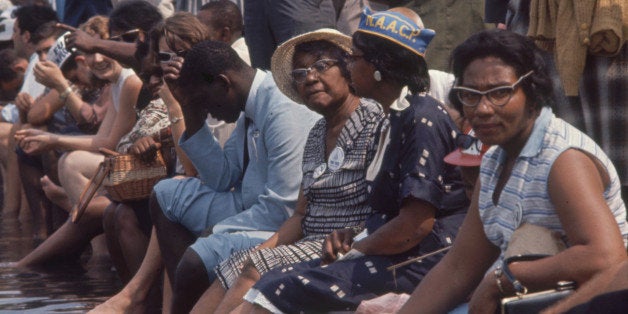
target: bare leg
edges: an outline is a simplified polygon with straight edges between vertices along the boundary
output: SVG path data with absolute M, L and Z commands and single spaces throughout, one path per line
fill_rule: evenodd
M 118 275 L 125 284 L 130 280 L 133 274 L 129 271 L 119 244 L 119 238 L 115 231 L 115 217 L 117 208 L 120 203 L 113 202 L 105 208 L 103 216 L 103 228 L 105 235 L 108 250 L 114 266 Z
M 127 204 L 120 204 L 116 210 L 116 224 L 115 224 L 117 236 L 119 240 L 119 245 L 123 254 L 124 259 L 131 274 L 135 274 L 140 267 L 144 258 L 148 245 L 149 239 L 140 227 L 140 223 L 133 208 L 132 208 Z M 148 210 L 147 208 L 137 210 Z
M 83 151 L 74 151 L 64 154 L 59 160 L 59 179 L 63 188 L 66 192 L 69 200 L 72 204 L 78 204 L 79 199 L 82 192 L 96 172 L 99 164 L 104 159 L 103 155 L 91 152 Z
M 164 271 L 163 278 L 163 284 L 162 288 L 163 290 L 162 309 L 162 313 L 166 314 L 170 314 L 171 312 L 170 310 L 172 306 L 172 285 L 171 285 L 167 271 Z
M 36 241 L 46 239 L 48 235 L 53 233 L 51 212 L 52 204 L 45 195 L 40 184 L 40 178 L 44 175 L 42 167 L 42 156 L 24 156 L 18 158 L 18 167 L 21 180 L 28 202 L 31 211 L 33 230 L 33 237 Z
M 172 313 L 189 313 L 202 295 L 210 286 L 211 283 L 204 263 L 198 254 L 192 249 L 188 247 L 180 260 L 176 270 L 176 274 L 173 289 Z
M 17 156 L 14 150 L 15 143 L 13 140 L 12 136 L 18 126 L 10 123 L 0 122 L 0 160 L 2 164 L 3 172 L 2 174 L 4 183 L 3 188 L 4 201 L 2 213 L 6 217 L 17 217 L 22 206 L 22 185 L 20 179 L 17 163 Z M 23 208 L 26 208 L 25 203 Z M 7 184 L 9 182 L 12 184 Z
M 251 313 L 266 314 L 270 314 L 270 311 L 267 310 L 262 307 L 258 306 L 258 305 L 247 302 L 244 302 L 244 303 L 233 311 L 230 313 Z
M 252 263 L 247 263 L 244 267 L 241 274 L 231 288 L 227 291 L 222 300 L 216 309 L 216 312 L 221 313 L 227 313 L 232 311 L 242 303 L 242 299 L 247 292 L 261 277 L 258 271 Z
M 24 258 L 18 262 L 18 266 L 23 267 L 28 267 L 41 265 L 52 260 L 66 260 L 76 254 L 81 252 L 91 239 L 102 233 L 102 213 L 105 207 L 110 203 L 107 198 L 102 196 L 94 199 L 89 204 L 85 214 L 77 224 L 73 223 L 69 220 L 64 224 L 47 239 Z
M 69 200 L 67 194 L 64 189 L 60 186 L 56 184 L 45 174 L 40 180 L 41 186 L 47 198 L 62 209 L 66 211 L 66 212 L 70 212 L 73 204 Z
M 146 310 L 149 293 L 155 282 L 160 277 L 163 264 L 155 230 L 153 229 L 146 255 L 138 271 L 124 288 L 117 294 L 102 304 L 93 309 L 90 313 L 142 313 Z
M 90 242 L 92 250 L 92 254 L 88 263 L 90 264 L 94 263 L 98 264 L 107 263 L 109 264 L 111 261 L 109 253 L 107 248 L 105 235 L 101 233 L 93 238 Z
M 150 200 L 150 204 L 151 216 L 156 229 L 159 244 L 170 281 L 173 285 L 172 313 L 188 313 L 192 308 L 197 300 L 209 286 L 209 280 L 204 265 L 196 253 L 188 247 L 192 244 L 196 237 L 183 226 L 169 220 L 163 213 L 163 212 L 153 193 Z
M 211 313 L 227 313 L 225 312 L 216 311 L 218 306 L 225 295 L 226 291 L 222 286 L 219 281 L 214 281 L 210 288 L 206 290 L 194 307 L 190 313 L 194 314 Z
M 153 222 L 157 232 L 157 236 L 159 245 L 162 255 L 169 277 L 171 283 L 176 284 L 174 278 L 180 260 L 187 248 L 192 244 L 196 237 L 183 226 L 172 222 L 164 215 L 160 206 L 153 193 L 151 196 L 149 205 Z

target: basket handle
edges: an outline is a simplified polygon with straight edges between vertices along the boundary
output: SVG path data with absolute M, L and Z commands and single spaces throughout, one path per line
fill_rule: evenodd
M 106 156 L 117 156 L 121 155 L 121 154 L 117 152 L 104 147 L 100 147 L 99 150 L 100 152 Z
M 80 219 L 94 195 L 98 189 L 102 184 L 104 179 L 109 171 L 108 166 L 106 166 L 104 162 L 101 162 L 95 175 L 90 180 L 80 195 L 78 204 L 74 205 L 70 213 L 72 222 L 77 224 Z

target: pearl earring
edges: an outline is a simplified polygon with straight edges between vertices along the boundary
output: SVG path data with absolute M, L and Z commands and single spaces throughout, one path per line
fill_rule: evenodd
M 373 74 L 373 78 L 378 82 L 382 80 L 382 76 L 380 71 L 379 70 L 375 70 Z

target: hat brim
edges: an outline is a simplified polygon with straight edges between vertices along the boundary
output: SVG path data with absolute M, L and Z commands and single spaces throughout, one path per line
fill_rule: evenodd
M 274 79 L 279 89 L 287 96 L 295 102 L 303 104 L 304 101 L 294 87 L 293 80 L 291 75 L 292 71 L 292 65 L 295 47 L 302 43 L 320 40 L 325 40 L 337 46 L 348 53 L 351 51 L 351 37 L 348 36 L 334 29 L 324 28 L 296 36 L 288 40 L 279 46 L 275 51 L 271 59 L 271 71 Z
M 456 149 L 449 154 L 444 157 L 444 161 L 449 164 L 459 166 L 469 167 L 473 167 L 480 166 L 482 159 L 482 155 L 472 155 L 463 153 L 461 149 Z

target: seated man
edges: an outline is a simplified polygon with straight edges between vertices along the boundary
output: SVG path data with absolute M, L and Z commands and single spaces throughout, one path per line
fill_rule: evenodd
M 280 92 L 271 75 L 246 65 L 229 45 L 222 42 L 206 41 L 198 44 L 187 53 L 174 97 L 181 100 L 186 129 L 179 143 L 198 171 L 200 178 L 171 179 L 162 181 L 155 186 L 151 202 L 151 211 L 164 261 L 173 286 L 172 312 L 187 312 L 215 278 L 213 268 L 236 251 L 248 248 L 263 242 L 287 219 L 295 205 L 301 178 L 300 171 L 303 147 L 309 131 L 319 116 L 302 106 L 296 105 Z M 237 122 L 236 128 L 223 149 L 212 135 L 204 120 L 207 114 L 227 122 Z M 205 230 L 212 230 L 211 235 L 197 239 Z

